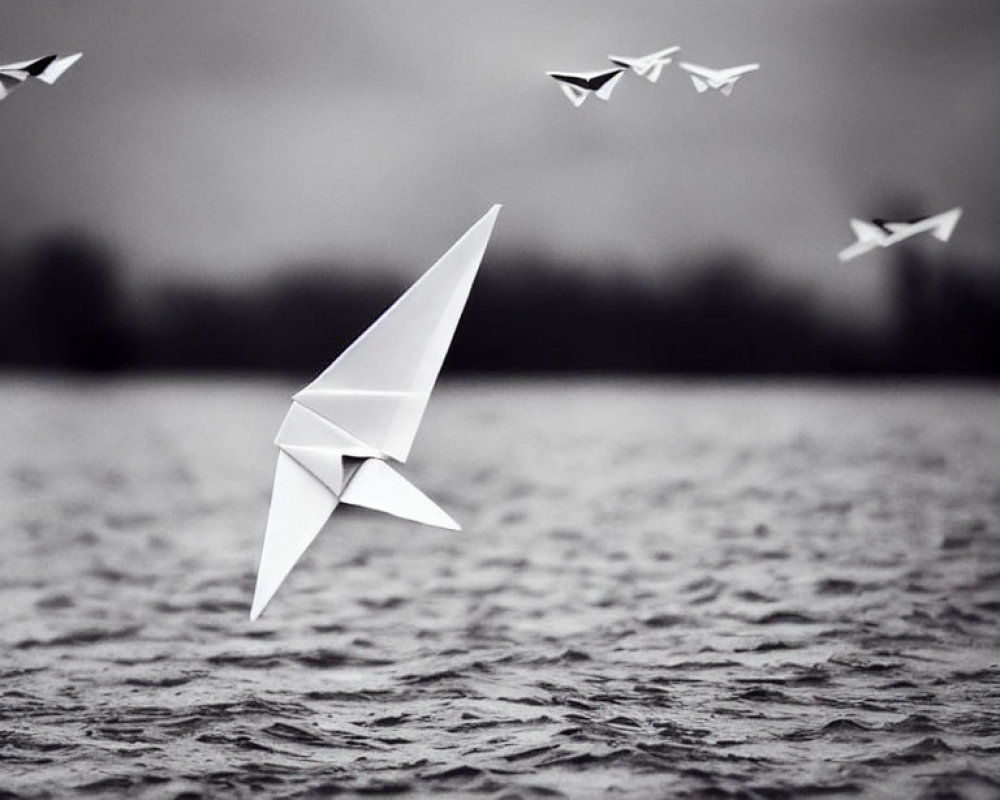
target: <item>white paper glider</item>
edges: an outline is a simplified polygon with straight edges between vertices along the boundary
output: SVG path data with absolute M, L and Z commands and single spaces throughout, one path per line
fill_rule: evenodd
M 608 100 L 616 84 L 624 71 L 623 66 L 608 70 L 591 72 L 574 73 L 549 71 L 546 74 L 555 79 L 563 92 L 573 105 L 577 107 L 581 106 L 588 96 L 592 93 L 602 100 Z
M 0 101 L 30 78 L 34 78 L 50 85 L 54 84 L 60 76 L 82 57 L 82 53 L 78 53 L 60 58 L 57 54 L 31 60 L 6 64 L 0 64 Z
M 924 232 L 930 232 L 937 239 L 945 243 L 949 240 L 962 214 L 962 207 L 956 207 L 940 214 L 903 221 L 888 221 L 877 219 L 868 222 L 854 218 L 850 220 L 851 227 L 857 238 L 855 242 L 838 253 L 838 260 L 845 262 L 878 247 L 886 248 Z
M 500 209 L 496 204 L 322 373 L 296 394 L 276 437 L 279 450 L 272 497 L 250 617 L 256 620 L 340 502 L 366 507 L 425 524 L 456 530 L 461 526 L 389 465 L 388 459 L 405 463 L 430 395 L 456 329 Z
M 721 91 L 723 95 L 729 96 L 735 84 L 742 75 L 759 69 L 760 65 L 756 63 L 725 69 L 711 69 L 686 62 L 680 62 L 678 66 L 688 72 L 698 93 L 703 93 L 710 88 Z
M 608 57 L 611 62 L 617 65 L 631 70 L 653 83 L 657 82 L 664 66 L 669 65 L 672 61 L 671 55 L 681 50 L 680 46 L 674 46 L 648 55 L 637 57 L 626 57 L 610 55 Z

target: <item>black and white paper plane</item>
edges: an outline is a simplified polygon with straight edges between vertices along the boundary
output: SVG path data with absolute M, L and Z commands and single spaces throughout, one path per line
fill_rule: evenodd
M 12 91 L 25 83 L 29 78 L 33 78 L 49 85 L 53 84 L 74 64 L 82 57 L 82 53 L 77 53 L 69 56 L 63 57 L 52 55 L 30 60 L 5 64 L 0 64 L 0 100 L 6 98 Z
M 890 221 L 875 219 L 870 222 L 854 218 L 850 220 L 850 225 L 857 238 L 855 242 L 838 253 L 838 260 L 845 262 L 879 247 L 886 248 L 924 232 L 929 232 L 939 241 L 948 242 L 962 214 L 962 207 L 956 207 L 940 214 L 901 221 Z
M 609 70 L 576 73 L 548 71 L 546 74 L 555 79 L 563 92 L 573 105 L 577 107 L 581 106 L 590 94 L 594 94 L 599 98 L 605 101 L 609 99 L 614 88 L 624 71 L 624 67 L 617 67 Z
M 703 93 L 709 89 L 718 90 L 725 96 L 729 96 L 740 77 L 750 72 L 758 70 L 760 65 L 755 63 L 724 69 L 712 69 L 687 62 L 680 62 L 678 66 L 688 72 L 697 91 Z
M 664 67 L 672 62 L 671 56 L 680 50 L 680 46 L 674 46 L 644 56 L 630 57 L 608 55 L 609 60 L 616 65 L 629 69 L 653 83 L 657 82 Z

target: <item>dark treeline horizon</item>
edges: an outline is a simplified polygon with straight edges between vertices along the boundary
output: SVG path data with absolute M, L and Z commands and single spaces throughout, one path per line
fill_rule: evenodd
M 897 248 L 890 264 L 889 323 L 877 327 L 823 313 L 805 286 L 788 286 L 766 276 L 753 261 L 734 253 L 706 255 L 689 263 L 685 279 L 662 283 L 606 270 L 603 276 L 525 250 L 515 255 L 487 254 L 447 360 L 447 372 L 516 374 L 585 373 L 860 376 L 943 375 L 994 377 L 1000 375 L 1000 271 L 954 260 L 929 262 L 915 249 Z M 250 285 L 206 285 L 177 282 L 129 292 L 121 262 L 107 245 L 87 234 L 67 232 L 42 236 L 16 253 L 0 254 L 0 368 L 86 372 L 142 371 L 315 373 L 327 365 L 407 287 L 402 281 L 320 265 L 286 269 L 262 283 Z

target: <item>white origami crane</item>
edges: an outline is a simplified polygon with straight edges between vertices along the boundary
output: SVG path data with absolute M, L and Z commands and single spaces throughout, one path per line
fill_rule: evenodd
M 0 101 L 6 97 L 16 88 L 23 84 L 29 78 L 34 78 L 50 85 L 54 84 L 60 76 L 82 57 L 82 53 L 78 53 L 60 58 L 57 54 L 31 60 L 6 64 L 0 64 Z
M 878 247 L 886 248 L 924 232 L 931 232 L 934 237 L 943 242 L 948 241 L 962 214 L 962 207 L 956 207 L 940 214 L 903 221 L 888 221 L 877 219 L 868 222 L 854 218 L 850 220 L 851 227 L 858 240 L 838 253 L 838 260 L 845 262 Z
M 609 60 L 617 65 L 631 70 L 653 83 L 657 82 L 664 67 L 672 62 L 671 56 L 680 50 L 680 46 L 675 46 L 640 57 L 627 57 L 608 55 Z
M 624 71 L 624 67 L 617 67 L 609 70 L 579 73 L 557 72 L 549 72 L 545 73 L 557 81 L 566 97 L 577 107 L 581 106 L 591 93 L 605 101 L 609 99 L 614 88 Z
M 256 619 L 340 502 L 367 507 L 425 524 L 457 530 L 461 527 L 419 490 L 389 466 L 387 459 L 405 463 L 429 398 L 463 310 L 501 206 L 495 205 L 322 373 L 296 395 L 275 439 L 279 451 L 272 497 L 250 617 Z
M 711 69 L 686 62 L 680 62 L 679 67 L 689 72 L 696 90 L 700 93 L 706 92 L 709 88 L 719 90 L 726 96 L 730 95 L 735 84 L 742 75 L 759 69 L 760 65 L 756 63 L 725 69 Z

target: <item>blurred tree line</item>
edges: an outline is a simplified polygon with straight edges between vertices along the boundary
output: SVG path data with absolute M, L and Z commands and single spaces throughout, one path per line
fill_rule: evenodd
M 861 327 L 850 317 L 835 319 L 821 312 L 805 289 L 776 284 L 736 254 L 707 257 L 689 267 L 688 278 L 661 283 L 609 269 L 584 269 L 528 253 L 507 256 L 488 253 L 448 359 L 449 372 L 510 373 L 608 372 L 765 375 L 1000 375 L 1000 270 L 962 263 L 921 259 L 918 249 L 898 250 L 891 265 L 891 323 L 876 329 Z M 68 370 L 279 371 L 308 376 L 324 367 L 406 287 L 404 283 L 322 265 L 286 270 L 263 284 L 236 286 L 175 284 L 129 291 L 114 252 L 88 236 L 63 234 L 40 239 L 18 253 L 0 252 L 0 367 Z

